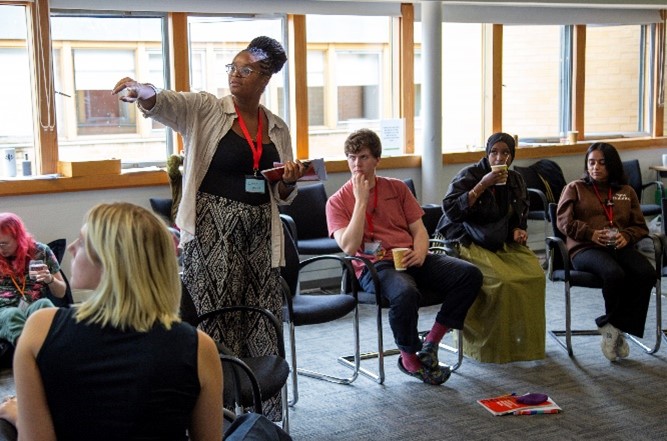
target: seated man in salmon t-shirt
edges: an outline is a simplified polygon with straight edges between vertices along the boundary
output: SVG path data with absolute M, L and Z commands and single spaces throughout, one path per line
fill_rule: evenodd
M 428 234 L 422 221 L 423 209 L 403 181 L 376 176 L 376 168 L 380 160 L 382 147 L 379 137 L 372 130 L 362 129 L 351 134 L 345 142 L 345 151 L 352 176 L 327 202 L 326 211 L 329 232 L 346 254 L 365 257 L 374 263 L 380 282 L 382 294 L 390 303 L 389 320 L 399 352 L 398 366 L 400 370 L 429 384 L 442 384 L 449 378 L 451 371 L 449 367 L 438 365 L 438 345 L 447 331 L 462 328 L 467 313 L 482 285 L 483 276 L 475 266 L 462 260 L 439 254 L 429 254 Z M 423 345 L 419 338 L 417 326 L 420 301 L 420 288 L 441 293 L 442 306 Z M 375 291 L 369 271 L 361 262 L 353 261 L 362 289 L 368 292 Z M 395 268 L 391 249 L 408 248 L 401 261 L 406 270 L 399 271 Z

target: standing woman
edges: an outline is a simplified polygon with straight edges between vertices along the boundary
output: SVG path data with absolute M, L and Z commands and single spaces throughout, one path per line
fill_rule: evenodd
M 66 292 L 66 284 L 60 273 L 59 263 L 51 250 L 47 245 L 35 241 L 31 234 L 27 232 L 21 219 L 13 213 L 0 213 L 0 338 L 5 339 L 14 346 L 23 329 L 27 317 L 38 309 L 55 306 L 46 296 L 50 292 L 54 297 L 63 298 Z M 42 260 L 45 264 L 36 274 L 34 279 L 29 276 L 29 260 Z
M 297 193 L 295 183 L 305 170 L 302 164 L 293 162 L 290 133 L 284 121 L 260 104 L 260 99 L 272 75 L 280 71 L 286 61 L 285 51 L 276 40 L 265 36 L 256 38 L 226 66 L 231 95 L 219 98 L 209 93 L 159 91 L 152 85 L 139 83 L 129 78 L 121 79 L 111 92 L 115 94 L 127 89 L 128 93 L 119 99 L 126 102 L 136 102 L 145 115 L 177 131 L 183 136 L 185 147 L 183 193 L 175 223 L 181 230 L 181 246 L 183 250 L 183 282 L 193 301 L 198 314 L 229 305 L 253 305 L 268 309 L 280 320 L 282 316 L 282 296 L 279 284 L 279 266 L 284 264 L 283 234 L 277 205 L 290 203 Z M 212 321 L 202 329 L 218 341 L 225 335 L 225 344 L 237 355 L 243 357 L 276 353 L 276 337 L 240 312 L 234 320 Z M 267 183 L 259 171 L 272 168 L 274 162 L 286 163 L 282 181 Z M 265 411 L 273 404 L 265 403 Z M 275 399 L 271 402 L 278 406 L 279 400 Z M 256 343 L 250 349 L 248 342 Z
M 461 257 L 477 266 L 484 276 L 482 288 L 466 317 L 463 330 L 465 355 L 483 362 L 500 363 L 540 359 L 544 358 L 546 329 L 545 308 L 545 275 L 535 254 L 526 246 L 528 235 L 526 229 L 527 223 L 528 199 L 526 186 L 520 174 L 508 168 L 515 158 L 515 139 L 508 134 L 500 132 L 491 135 L 487 141 L 486 154 L 478 163 L 464 168 L 453 178 L 442 204 L 444 213 L 438 225 L 438 233 L 446 239 L 458 241 Z
M 649 233 L 636 193 L 627 183 L 620 157 L 616 149 L 609 143 L 593 143 L 585 155 L 584 177 L 565 186 L 557 210 L 557 226 L 567 237 L 566 244 L 574 269 L 594 273 L 603 280 L 602 292 L 605 304 L 605 313 L 595 320 L 602 336 L 601 347 L 603 354 L 611 361 L 629 356 L 629 347 L 623 335 L 623 331 L 639 337 L 643 336 L 651 292 L 656 280 L 655 270 L 646 258 L 635 249 L 634 245 Z M 616 229 L 611 235 L 610 228 Z

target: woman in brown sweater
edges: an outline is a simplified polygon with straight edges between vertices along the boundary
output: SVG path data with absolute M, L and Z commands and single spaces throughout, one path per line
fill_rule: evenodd
M 596 319 L 602 338 L 601 346 L 603 354 L 611 361 L 629 356 L 629 347 L 622 333 L 628 333 L 642 338 L 652 288 L 655 283 L 655 271 L 646 258 L 635 249 L 634 245 L 642 238 L 649 234 L 636 193 L 627 183 L 619 154 L 610 143 L 594 143 L 588 149 L 585 159 L 585 172 L 583 178 L 567 184 L 561 195 L 557 212 L 557 226 L 567 237 L 566 243 L 574 269 L 595 273 L 603 282 L 602 291 L 605 303 L 605 313 Z

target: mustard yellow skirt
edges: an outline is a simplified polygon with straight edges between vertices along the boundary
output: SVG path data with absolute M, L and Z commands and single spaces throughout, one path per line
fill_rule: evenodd
M 466 316 L 463 333 L 463 346 L 465 355 L 482 362 L 498 363 L 542 359 L 545 355 L 545 274 L 535 254 L 526 247 L 514 243 L 505 245 L 500 251 L 492 252 L 473 243 L 468 247 L 460 247 L 461 257 L 477 266 L 484 274 L 484 281 L 480 293 Z

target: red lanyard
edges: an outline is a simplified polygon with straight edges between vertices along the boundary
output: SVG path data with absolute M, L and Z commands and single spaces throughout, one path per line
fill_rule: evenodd
M 608 196 L 607 203 L 604 203 L 602 200 L 596 184 L 594 182 L 593 187 L 596 195 L 601 205 L 610 224 L 613 226 L 613 207 L 611 187 L 609 187 L 608 192 Z
M 240 127 L 249 145 L 253 155 L 253 171 L 256 176 L 259 170 L 259 164 L 263 148 L 262 141 L 263 123 L 262 125 L 261 109 L 258 107 L 258 125 L 256 139 L 256 143 L 253 142 L 242 116 L 238 110 L 236 104 L 234 104 Z
M 373 215 L 377 207 L 378 201 L 378 180 L 375 176 L 374 197 L 374 204 L 370 215 L 367 211 L 365 214 L 368 225 L 369 234 L 372 242 L 374 239 L 374 232 Z

